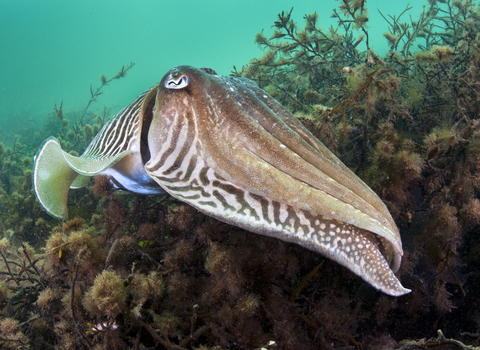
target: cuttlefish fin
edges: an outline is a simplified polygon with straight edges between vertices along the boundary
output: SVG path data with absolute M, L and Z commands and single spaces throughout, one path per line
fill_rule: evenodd
M 87 186 L 90 179 L 90 177 L 88 176 L 82 175 L 78 175 L 73 181 L 71 185 L 70 184 L 70 189 L 77 189 L 82 188 Z
M 58 140 L 54 137 L 50 137 L 44 141 L 36 155 L 34 160 L 33 183 L 34 191 L 37 198 L 42 207 L 51 215 L 65 221 L 68 217 L 67 203 L 68 193 L 70 188 L 74 189 L 83 187 L 88 184 L 89 177 L 97 175 L 109 168 L 119 161 L 124 157 L 133 152 L 128 150 L 119 153 L 112 156 L 95 157 L 77 157 L 63 151 Z

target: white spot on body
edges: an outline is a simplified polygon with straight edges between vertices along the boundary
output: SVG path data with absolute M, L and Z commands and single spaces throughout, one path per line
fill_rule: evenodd
M 304 236 L 305 234 L 302 228 L 303 227 L 299 227 L 297 231 L 297 236 Z M 292 225 L 293 227 L 293 224 Z
M 249 192 L 245 192 L 245 196 L 244 197 L 247 202 L 255 211 L 258 217 L 262 217 L 262 210 L 260 202 L 259 202 L 251 197 Z
M 275 221 L 273 208 L 272 201 L 271 199 L 268 199 L 268 217 L 271 222 L 274 223 Z
M 284 223 L 288 216 L 287 207 L 285 204 L 281 204 L 280 207 L 280 213 L 279 218 L 282 224 L 283 223 Z
M 303 211 L 301 210 L 294 209 L 296 214 L 300 221 L 300 224 L 305 226 L 308 227 L 309 233 L 310 234 L 315 231 L 311 226 L 311 222 L 306 218 Z

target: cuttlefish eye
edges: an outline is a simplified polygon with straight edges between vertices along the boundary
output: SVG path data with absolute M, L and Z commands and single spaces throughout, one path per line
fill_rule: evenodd
M 165 87 L 171 89 L 181 89 L 187 86 L 189 82 L 189 80 L 187 76 L 183 75 L 179 77 L 175 77 L 172 73 L 168 78 L 165 83 Z

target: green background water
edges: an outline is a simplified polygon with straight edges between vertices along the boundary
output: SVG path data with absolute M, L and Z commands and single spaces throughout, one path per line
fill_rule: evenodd
M 201 1 L 185 0 L 171 1 L 157 0 L 121 1 L 0 0 L 0 141 L 8 141 L 16 131 L 27 123 L 38 123 L 53 111 L 54 104 L 63 101 L 64 111 L 82 110 L 90 98 L 89 86 L 100 86 L 100 77 L 103 73 L 109 78 L 113 77 L 123 65 L 135 61 L 135 66 L 128 74 L 127 78 L 113 82 L 90 110 L 99 111 L 108 106 L 111 115 L 130 102 L 143 91 L 156 83 L 172 66 L 184 64 L 211 67 L 221 74 L 228 75 L 235 64 L 238 68 L 263 54 L 254 41 L 255 34 L 264 29 L 268 37 L 272 31 L 271 26 L 279 12 L 289 10 L 294 6 L 293 17 L 302 26 L 304 22 L 302 18 L 306 13 L 318 12 L 320 26 L 324 29 L 337 23 L 329 17 L 340 2 L 331 0 L 326 1 L 258 0 L 231 1 L 205 0 Z M 382 34 L 387 29 L 386 22 L 378 15 L 377 7 L 384 13 L 399 14 L 407 4 L 406 0 L 392 2 L 388 1 L 371 1 L 367 3 L 371 19 L 369 23 L 371 45 L 378 53 L 386 52 L 387 46 Z M 420 2 L 409 12 L 416 16 L 421 10 Z

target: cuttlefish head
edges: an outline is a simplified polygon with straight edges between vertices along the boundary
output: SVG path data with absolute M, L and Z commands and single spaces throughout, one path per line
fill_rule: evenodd
M 257 233 L 296 243 L 320 253 L 345 266 L 378 289 L 388 294 L 398 296 L 411 291 L 404 288 L 394 274 L 399 268 L 403 252 L 399 232 L 385 205 L 371 189 L 351 171 L 300 123 L 293 115 L 253 82 L 247 79 L 220 76 L 213 71 L 184 66 L 178 66 L 169 71 L 160 82 L 148 134 L 148 147 L 152 158 L 145 164 L 146 173 L 171 195 L 220 220 Z

